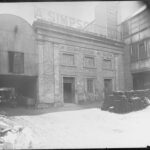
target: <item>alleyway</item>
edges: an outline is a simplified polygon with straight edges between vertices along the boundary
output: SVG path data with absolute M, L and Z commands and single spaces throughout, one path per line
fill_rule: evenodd
M 33 148 L 93 148 L 116 147 L 146 147 L 150 142 L 150 133 L 149 135 L 150 119 L 149 115 L 150 113 L 150 106 L 144 110 L 121 115 L 108 112 L 102 111 L 98 108 L 85 109 L 73 111 L 69 110 L 68 111 L 45 113 L 45 114 L 29 116 L 17 116 L 13 117 L 16 121 L 22 124 L 30 127 L 33 131 L 34 135 Z

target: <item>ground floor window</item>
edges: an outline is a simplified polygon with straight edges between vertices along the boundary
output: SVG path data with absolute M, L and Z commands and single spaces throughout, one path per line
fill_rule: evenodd
M 87 81 L 87 92 L 90 93 L 94 93 L 94 79 L 88 78 Z

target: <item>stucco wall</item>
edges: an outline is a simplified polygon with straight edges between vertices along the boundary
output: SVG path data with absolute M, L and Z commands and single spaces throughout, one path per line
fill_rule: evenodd
M 5 14 L 1 14 L 0 17 L 0 74 L 10 74 L 8 70 L 9 65 L 8 64 L 8 51 L 24 52 L 24 75 L 37 75 L 38 72 L 36 71 L 38 70 L 37 65 L 38 61 L 37 56 L 38 55 L 36 50 L 35 47 L 35 37 L 34 32 L 32 26 L 28 24 L 25 20 L 19 17 L 12 15 Z

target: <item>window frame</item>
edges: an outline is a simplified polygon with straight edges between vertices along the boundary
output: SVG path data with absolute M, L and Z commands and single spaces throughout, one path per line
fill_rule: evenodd
M 103 58 L 103 69 L 110 70 L 114 69 L 113 68 L 113 63 L 111 62 L 113 62 L 112 59 L 113 58 Z M 106 67 L 104 64 L 105 61 L 110 61 L 111 65 L 111 67 Z
M 147 50 L 147 48 L 145 42 L 146 41 L 141 41 L 141 43 L 140 41 L 138 45 L 139 49 L 138 47 L 139 53 L 139 60 L 142 60 L 147 59 L 147 53 L 148 55 Z M 144 51 L 141 52 L 143 53 L 140 53 L 140 45 L 142 45 L 142 43 L 144 47 Z M 146 54 L 144 55 L 140 55 L 144 53 L 143 52 Z
M 92 94 L 94 94 L 95 89 L 94 86 L 94 78 L 86 78 L 86 89 L 87 93 Z M 89 87 L 89 84 L 88 83 L 90 82 L 87 81 L 89 81 L 92 83 Z M 93 86 L 91 87 L 90 88 L 91 85 Z M 91 90 L 92 88 L 92 92 Z M 92 81 L 93 82 L 91 82 L 91 81 Z
M 76 61 L 75 58 L 76 60 L 75 55 L 76 54 L 67 52 L 62 52 L 61 55 L 61 65 L 66 66 L 76 66 Z M 62 60 L 64 60 L 64 55 L 68 55 L 73 56 L 73 64 L 66 63 Z
M 83 60 L 84 64 L 84 67 L 87 68 L 96 68 L 95 56 L 91 55 L 84 55 L 84 62 Z M 93 65 L 91 66 L 92 65 L 87 65 L 86 62 L 87 57 L 88 58 L 92 58 L 93 60 Z

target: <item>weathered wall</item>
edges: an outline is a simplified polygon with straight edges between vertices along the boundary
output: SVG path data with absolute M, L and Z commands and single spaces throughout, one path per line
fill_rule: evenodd
M 122 57 L 124 46 L 122 43 L 117 42 L 115 46 L 115 42 L 110 40 L 104 39 L 83 33 L 76 31 L 66 29 L 62 29 L 62 27 L 57 27 L 49 25 L 45 23 L 40 24 L 39 22 L 35 22 L 34 27 L 36 29 L 38 45 L 39 57 L 39 99 L 40 103 L 63 103 L 63 77 L 74 77 L 75 81 L 75 103 L 78 103 L 80 101 L 92 101 L 97 100 L 102 101 L 103 99 L 104 83 L 104 79 L 111 78 L 113 81 L 113 90 L 124 90 L 124 79 L 123 62 Z M 70 64 L 65 65 L 63 64 L 62 57 L 63 53 L 74 54 L 74 65 L 68 65 Z M 84 57 L 88 55 L 94 57 L 95 61 L 95 66 L 89 68 L 84 65 Z M 87 91 L 87 78 L 94 78 L 94 93 L 88 93 Z M 106 56 L 111 56 L 112 68 L 104 69 L 103 64 L 104 54 Z M 46 70 L 43 69 L 46 68 Z
M 37 64 L 37 52 L 35 48 L 35 37 L 33 29 L 25 20 L 19 17 L 12 15 L 5 14 L 1 14 L 0 17 L 0 74 L 11 74 L 9 71 L 8 66 L 9 68 L 8 61 L 8 51 L 24 52 L 24 75 L 37 75 L 38 71 Z
M 38 92 L 39 102 L 42 103 L 53 103 L 54 101 L 54 85 L 55 81 L 54 78 L 54 60 L 53 55 L 54 49 L 53 51 L 54 46 L 53 43 L 49 42 L 37 42 L 37 48 L 39 55 L 39 65 L 38 82 Z
M 124 65 L 124 76 L 125 90 L 132 90 L 133 88 L 133 80 L 131 72 L 131 68 L 130 57 L 129 45 L 126 45 L 124 51 L 123 59 L 124 63 L 123 67 Z

